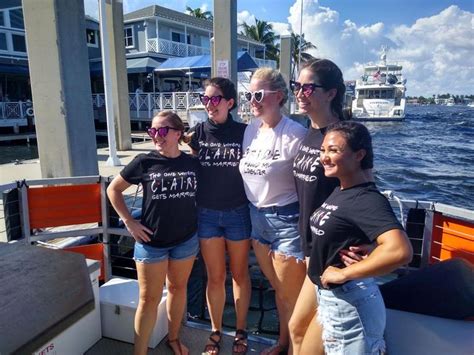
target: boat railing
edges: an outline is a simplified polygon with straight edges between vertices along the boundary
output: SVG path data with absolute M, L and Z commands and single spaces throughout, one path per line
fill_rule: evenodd
M 22 180 L 0 186 L 2 197 L 0 207 L 0 240 L 16 243 L 23 243 L 58 248 L 60 238 L 97 235 L 100 243 L 94 244 L 95 248 L 91 254 L 81 248 L 66 248 L 81 253 L 92 259 L 101 261 L 102 266 L 101 279 L 106 282 L 112 275 L 136 278 L 133 260 L 133 240 L 127 230 L 122 227 L 106 196 L 106 188 L 111 178 L 99 176 L 30 180 Z M 409 268 L 419 268 L 444 260 L 456 257 L 462 258 L 474 265 L 474 211 L 433 202 L 401 199 L 393 191 L 384 192 L 406 229 L 414 251 L 414 257 Z M 251 274 L 261 275 L 252 279 L 252 285 L 256 298 L 250 309 L 258 319 L 255 329 L 258 333 L 275 334 L 277 330 L 263 324 L 268 312 L 276 312 L 272 302 L 273 291 L 261 274 L 252 254 Z M 193 286 L 193 291 L 190 295 L 197 304 L 193 314 L 199 319 L 209 321 L 205 308 L 205 271 L 200 258 L 195 265 L 200 265 Z M 141 192 L 137 189 L 132 191 L 126 190 L 126 203 L 132 210 L 132 216 L 140 204 Z M 234 307 L 229 303 L 229 309 Z

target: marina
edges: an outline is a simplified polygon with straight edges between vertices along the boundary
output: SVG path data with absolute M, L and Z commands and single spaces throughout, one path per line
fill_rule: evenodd
M 302 29 L 299 38 L 299 57 L 291 59 L 294 36 L 279 37 L 280 58 L 268 57 L 267 44 L 237 32 L 237 1 L 214 2 L 213 21 L 154 5 L 123 13 L 123 2 L 99 0 L 100 22 L 83 14 L 83 0 L 67 2 L 24 0 L 9 0 L 0 6 L 0 47 L 14 54 L 14 58 L 0 58 L 0 194 L 0 293 L 0 354 L 131 354 L 136 333 L 134 319 L 139 303 L 137 272 L 133 254 L 135 240 L 111 204 L 106 190 L 112 180 L 135 156 L 158 149 L 146 132 L 152 118 L 158 111 L 171 110 L 181 116 L 187 129 L 208 118 L 199 97 L 204 79 L 218 75 L 238 83 L 235 119 L 247 122 L 252 119 L 251 105 L 244 97 L 248 94 L 260 103 L 255 94 L 246 92 L 252 71 L 259 67 L 278 65 L 287 83 L 301 57 Z M 409 106 L 405 101 L 406 81 L 400 64 L 389 62 L 384 47 L 380 63 L 365 65 L 363 77 L 356 81 L 351 113 L 355 119 L 365 121 L 374 142 L 374 182 L 390 203 L 413 248 L 413 261 L 390 274 L 377 279 L 387 307 L 387 323 L 384 336 L 389 354 L 472 354 L 473 344 L 474 276 L 474 176 L 471 171 L 474 164 L 474 110 L 466 106 L 454 105 Z M 274 290 L 264 276 L 251 249 L 248 266 L 252 294 L 245 328 L 249 333 L 247 354 L 258 354 L 270 345 L 278 344 L 279 322 Z M 202 353 L 212 329 L 206 298 L 207 273 L 201 253 L 196 256 L 187 287 L 187 302 L 179 338 L 189 349 L 191 355 Z M 174 290 L 172 285 L 158 300 L 157 319 L 148 343 L 148 354 L 172 354 L 168 317 L 168 303 Z M 222 354 L 232 354 L 236 322 L 232 292 L 232 275 L 227 271 L 225 284 L 226 300 L 223 318 Z M 133 218 L 141 218 L 143 190 L 134 184 L 122 193 Z M 282 110 L 301 123 L 309 123 L 303 115 L 290 115 L 297 109 L 293 96 Z M 164 138 L 173 127 L 152 128 L 167 131 L 158 137 Z M 181 142 L 179 150 L 190 153 L 189 146 Z M 174 233 L 181 222 L 174 224 L 167 221 Z M 303 5 L 301 1 L 301 24 L 303 20 Z

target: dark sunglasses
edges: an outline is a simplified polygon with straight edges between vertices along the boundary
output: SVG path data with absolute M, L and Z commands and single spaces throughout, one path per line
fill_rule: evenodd
M 275 93 L 278 91 L 273 91 L 261 89 L 261 90 L 256 91 L 252 92 L 249 91 L 245 93 L 245 97 L 249 102 L 252 101 L 252 97 L 257 103 L 261 103 L 264 97 L 265 97 L 265 93 Z
M 324 88 L 324 86 L 312 83 L 308 83 L 302 84 L 300 82 L 294 81 L 290 81 L 290 88 L 296 96 L 302 88 L 303 96 L 307 97 L 311 96 L 314 92 L 316 88 Z
M 210 97 L 206 95 L 200 94 L 199 93 L 199 97 L 201 102 L 204 106 L 207 106 L 210 101 L 214 107 L 218 106 L 221 101 L 224 97 L 221 95 L 212 96 Z
M 166 137 L 169 132 L 170 129 L 180 131 L 180 129 L 168 126 L 166 126 L 157 128 L 152 127 L 148 129 L 147 130 L 148 135 L 152 138 L 155 139 L 158 137 L 164 138 L 165 137 Z

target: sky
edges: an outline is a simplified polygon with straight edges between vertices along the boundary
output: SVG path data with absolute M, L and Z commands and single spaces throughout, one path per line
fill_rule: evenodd
M 238 23 L 255 24 L 255 18 L 269 22 L 278 34 L 300 33 L 300 23 L 306 39 L 318 48 L 308 52 L 314 56 L 333 60 L 342 70 L 346 80 L 354 80 L 361 77 L 364 63 L 378 62 L 382 45 L 388 47 L 387 61 L 401 63 L 407 83 L 407 96 L 428 96 L 445 93 L 456 94 L 474 94 L 474 0 L 399 0 L 395 1 L 375 0 L 237 0 Z M 213 1 L 207 0 L 123 0 L 124 14 L 154 4 L 184 12 L 187 6 L 213 12 Z M 86 13 L 97 18 L 97 0 L 84 0 Z M 301 19 L 301 1 L 303 1 L 303 22 Z

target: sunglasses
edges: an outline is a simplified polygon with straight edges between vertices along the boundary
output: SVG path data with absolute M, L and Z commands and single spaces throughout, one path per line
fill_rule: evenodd
M 162 138 L 166 137 L 169 132 L 170 129 L 180 131 L 180 129 L 174 128 L 169 126 L 165 126 L 163 127 L 156 128 L 152 127 L 148 129 L 147 128 L 147 133 L 151 138 L 156 139 L 157 137 L 161 137 Z
M 277 93 L 277 91 L 273 91 L 261 89 L 261 90 L 256 91 L 252 92 L 249 91 L 245 93 L 245 98 L 250 102 L 253 98 L 257 103 L 261 103 L 265 96 L 265 93 Z
M 200 94 L 199 93 L 199 98 L 201 102 L 204 106 L 207 106 L 210 101 L 214 107 L 218 106 L 221 101 L 224 97 L 221 95 L 212 96 L 210 97 L 206 95 Z
M 302 84 L 300 82 L 294 81 L 290 81 L 290 88 L 296 96 L 296 94 L 302 89 L 303 94 L 306 98 L 307 97 L 311 96 L 314 92 L 316 88 L 324 88 L 324 86 L 312 83 L 308 83 Z

